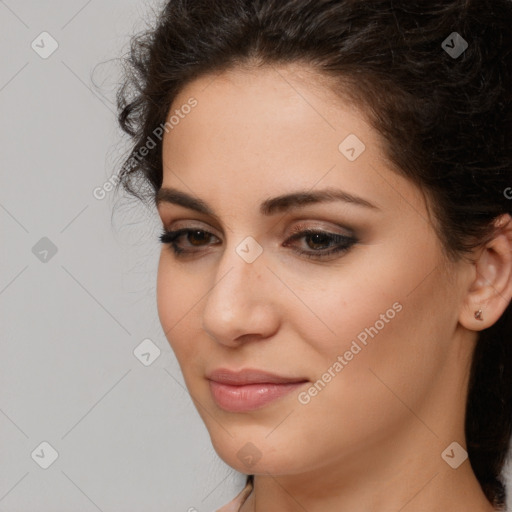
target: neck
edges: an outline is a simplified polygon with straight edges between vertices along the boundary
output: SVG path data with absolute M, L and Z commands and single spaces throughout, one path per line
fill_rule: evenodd
M 359 512 L 428 512 L 446 510 L 453 512 L 494 512 L 495 510 L 486 498 L 467 460 L 457 469 L 452 469 L 440 456 L 446 443 L 431 443 L 431 450 L 422 452 L 410 451 L 410 458 L 401 458 L 402 454 L 396 453 L 387 469 L 378 464 L 379 457 L 375 457 L 375 464 L 366 466 L 365 472 L 335 471 L 333 467 L 326 471 L 317 471 L 303 474 L 280 476 L 267 474 L 254 476 L 254 489 L 239 512 L 338 512 L 342 511 Z M 393 452 L 393 446 L 389 445 L 388 450 Z M 346 460 L 342 465 L 347 468 Z M 349 465 L 355 469 L 355 465 Z

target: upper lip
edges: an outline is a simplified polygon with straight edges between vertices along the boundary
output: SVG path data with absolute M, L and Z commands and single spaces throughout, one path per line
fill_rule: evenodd
M 230 385 L 243 385 L 259 383 L 270 383 L 277 384 L 292 383 L 305 382 L 308 380 L 303 378 L 288 377 L 282 376 L 261 370 L 253 369 L 245 369 L 237 371 L 221 368 L 210 372 L 207 376 L 208 379 L 219 383 Z

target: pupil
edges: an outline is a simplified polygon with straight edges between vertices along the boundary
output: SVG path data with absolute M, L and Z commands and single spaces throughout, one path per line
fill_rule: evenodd
M 313 240 L 313 245 L 318 244 L 323 247 L 328 245 L 328 241 L 329 237 L 328 235 L 320 234 L 309 235 L 310 240 Z M 323 240 L 326 243 L 322 243 Z
M 208 238 L 205 232 L 198 230 L 194 231 L 189 234 L 189 242 L 190 240 L 193 245 L 200 245 L 200 241 L 204 241 Z M 195 243 L 198 241 L 199 239 L 199 243 Z

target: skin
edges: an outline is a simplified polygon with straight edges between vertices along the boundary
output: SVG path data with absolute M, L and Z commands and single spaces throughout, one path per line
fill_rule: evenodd
M 163 245 L 158 270 L 157 294 L 159 319 L 183 372 L 185 382 L 221 458 L 238 471 L 255 475 L 255 488 L 240 510 L 244 512 L 333 511 L 370 512 L 492 511 L 467 460 L 454 470 L 440 455 L 454 441 L 465 447 L 464 418 L 470 361 L 479 330 L 491 326 L 504 311 L 512 295 L 511 262 L 512 241 L 510 216 L 503 217 L 496 238 L 474 252 L 474 261 L 449 262 L 433 227 L 424 195 L 417 186 L 397 174 L 385 157 L 381 138 L 357 107 L 335 95 L 310 68 L 297 64 L 276 67 L 240 68 L 199 78 L 187 85 L 172 104 L 170 113 L 194 96 L 199 104 L 165 135 L 163 143 L 164 187 L 172 187 L 201 199 L 216 213 L 212 216 L 164 201 L 157 205 L 164 229 L 197 228 L 213 234 L 210 238 L 181 237 L 179 247 L 196 252 L 183 258 L 175 256 L 170 245 Z M 240 413 L 225 412 L 213 401 L 206 376 L 213 368 L 253 368 L 309 380 L 300 391 L 308 390 L 349 348 L 360 332 L 373 325 L 397 302 L 403 307 L 308 404 L 301 404 L 296 391 L 256 411 Z M 339 201 L 311 204 L 265 217 L 258 207 L 266 199 L 300 190 L 315 191 L 329 187 L 341 189 L 375 204 L 374 209 Z M 336 234 L 354 234 L 358 241 L 346 251 L 321 259 L 308 259 L 293 248 L 313 253 L 325 245 L 305 236 L 285 245 L 296 225 Z M 367 148 L 353 163 L 337 147 L 349 134 L 356 134 Z M 235 250 L 250 235 L 264 250 L 254 262 L 248 264 Z M 236 454 L 250 441 L 261 458 L 250 467 Z M 481 307 L 484 321 L 475 319 L 474 312 Z M 329 249 L 338 243 L 328 238 Z

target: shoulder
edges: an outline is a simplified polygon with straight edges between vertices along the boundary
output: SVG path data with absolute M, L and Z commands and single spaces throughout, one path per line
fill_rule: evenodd
M 243 503 L 244 503 L 251 492 L 253 487 L 251 482 L 248 482 L 239 494 L 231 501 L 216 511 L 214 512 L 238 512 Z

